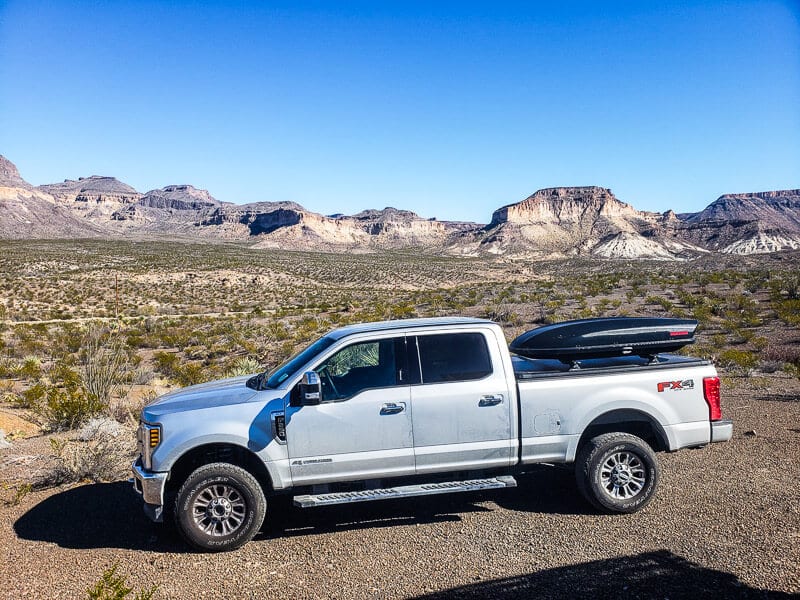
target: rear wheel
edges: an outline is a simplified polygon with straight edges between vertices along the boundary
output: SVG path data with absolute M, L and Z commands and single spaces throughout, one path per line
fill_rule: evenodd
M 650 446 L 640 438 L 626 433 L 607 433 L 591 439 L 582 448 L 577 456 L 575 468 L 577 484 L 582 494 L 599 510 L 611 513 L 632 513 L 641 509 L 653 498 L 659 478 L 659 467 L 654 453 Z
M 175 521 L 184 539 L 196 548 L 208 551 L 224 551 L 238 548 L 254 537 L 262 525 L 266 511 L 266 501 L 260 484 L 250 473 L 239 467 L 226 463 L 213 463 L 197 468 L 187 479 L 178 491 L 175 502 Z

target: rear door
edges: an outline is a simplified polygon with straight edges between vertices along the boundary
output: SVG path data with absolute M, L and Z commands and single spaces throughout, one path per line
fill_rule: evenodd
M 412 416 L 416 473 L 509 466 L 515 457 L 516 440 L 511 440 L 512 429 L 510 404 L 513 400 L 503 369 L 500 349 L 494 336 L 487 336 L 479 330 L 409 336 L 409 365 L 418 371 L 410 375 L 417 383 L 411 386 L 411 401 L 414 408 Z M 412 360 L 415 353 L 417 361 Z

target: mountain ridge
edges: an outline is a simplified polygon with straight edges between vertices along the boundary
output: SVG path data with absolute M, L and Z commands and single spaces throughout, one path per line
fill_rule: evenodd
M 700 212 L 679 214 L 669 210 L 662 213 L 642 211 L 616 197 L 610 189 L 598 186 L 566 186 L 540 189 L 520 201 L 504 205 L 493 212 L 489 224 L 440 220 L 421 217 L 412 211 L 390 207 L 364 210 L 352 215 L 321 215 L 291 201 L 238 204 L 216 200 L 208 191 L 189 184 L 173 184 L 142 193 L 113 177 L 95 175 L 36 187 L 23 180 L 13 162 L 0 155 L 0 238 L 53 237 L 135 237 L 143 235 L 179 235 L 199 238 L 249 241 L 254 248 L 278 248 L 332 251 L 367 252 L 379 250 L 417 248 L 432 252 L 465 256 L 499 255 L 538 258 L 585 256 L 600 258 L 682 260 L 710 252 L 745 254 L 800 249 L 800 189 L 722 195 Z

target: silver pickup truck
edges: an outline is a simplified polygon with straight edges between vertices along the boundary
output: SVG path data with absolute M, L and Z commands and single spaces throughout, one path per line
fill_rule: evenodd
M 347 326 L 330 332 L 271 373 L 223 380 L 181 389 L 156 399 L 143 409 L 138 435 L 141 454 L 133 465 L 134 489 L 143 496 L 146 513 L 157 522 L 169 511 L 186 541 L 199 549 L 217 551 L 240 547 L 259 531 L 267 512 L 267 497 L 292 494 L 295 505 L 302 507 L 517 486 L 514 476 L 536 463 L 574 463 L 578 490 L 601 512 L 631 513 L 643 508 L 653 496 L 660 476 L 655 451 L 674 451 L 729 440 L 733 424 L 721 416 L 719 378 L 709 361 L 671 354 L 630 354 L 581 358 L 574 361 L 526 358 L 511 353 L 500 327 L 489 321 L 466 317 L 388 321 Z

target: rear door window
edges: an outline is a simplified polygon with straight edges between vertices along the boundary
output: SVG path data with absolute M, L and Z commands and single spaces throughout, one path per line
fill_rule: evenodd
M 463 333 L 451 333 L 417 337 L 418 352 L 421 369 L 421 383 L 425 384 L 447 382 L 466 381 L 482 379 L 492 374 L 492 366 L 485 336 L 476 332 L 465 332 Z

